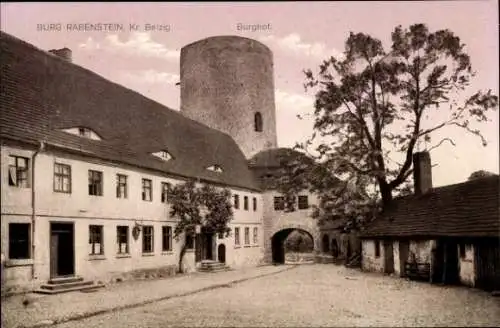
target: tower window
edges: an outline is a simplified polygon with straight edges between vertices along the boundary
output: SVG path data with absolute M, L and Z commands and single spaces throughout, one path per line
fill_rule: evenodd
M 254 118 L 254 128 L 256 132 L 262 132 L 263 130 L 263 125 L 262 116 L 260 112 L 256 112 Z

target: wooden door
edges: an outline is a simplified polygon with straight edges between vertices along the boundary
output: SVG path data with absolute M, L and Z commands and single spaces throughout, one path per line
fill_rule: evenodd
M 54 278 L 58 276 L 58 264 L 59 258 L 58 260 L 59 240 L 59 235 L 55 232 L 51 232 L 50 245 L 50 278 Z
M 476 276 L 476 287 L 489 291 L 496 290 L 500 290 L 500 248 L 497 243 L 482 241 L 474 244 L 475 252 Z
M 205 243 L 204 241 L 205 249 L 205 259 L 209 260 L 213 260 L 213 234 L 205 234 Z
M 460 280 L 459 278 L 458 249 L 458 244 L 453 241 L 448 241 L 445 248 L 446 267 L 446 271 L 445 282 L 448 284 L 458 284 Z
M 70 276 L 74 275 L 74 246 L 72 226 L 68 225 L 65 231 L 59 233 L 58 240 L 58 276 Z
M 51 278 L 62 276 L 71 276 L 75 274 L 74 241 L 74 227 L 72 223 L 51 223 L 50 232 L 50 274 Z
M 226 248 L 224 244 L 220 244 L 218 247 L 217 251 L 218 257 L 218 261 L 222 263 L 225 263 L 226 261 Z
M 195 241 L 195 262 L 200 262 L 202 259 L 202 255 L 204 243 L 203 244 L 202 234 L 196 234 Z
M 384 272 L 390 274 L 394 272 L 394 263 L 393 248 L 393 244 L 391 240 L 384 240 Z
M 408 260 L 409 250 L 409 242 L 400 240 L 399 243 L 399 254 L 400 270 L 400 274 L 401 278 L 406 276 L 406 271 L 405 264 Z

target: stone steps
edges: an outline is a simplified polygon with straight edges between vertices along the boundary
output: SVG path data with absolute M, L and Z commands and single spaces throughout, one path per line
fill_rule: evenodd
M 199 268 L 198 269 L 199 272 L 218 272 L 225 271 L 229 270 L 229 268 L 225 263 L 221 263 L 216 261 L 202 261 Z
M 75 291 L 92 291 L 105 286 L 101 283 L 95 283 L 92 281 L 86 281 L 80 277 L 63 277 L 61 278 L 54 278 L 49 280 L 48 283 L 43 285 L 38 289 L 33 292 L 43 294 L 57 294 Z

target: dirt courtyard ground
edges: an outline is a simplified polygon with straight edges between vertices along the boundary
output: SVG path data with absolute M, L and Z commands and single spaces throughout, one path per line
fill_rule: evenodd
M 459 287 L 444 287 L 408 281 L 401 279 L 366 273 L 338 266 L 317 264 L 315 265 L 303 265 L 291 270 L 274 275 L 188 296 L 162 301 L 148 305 L 61 324 L 55 327 L 108 327 L 113 328 L 132 327 L 201 326 L 247 327 L 292 326 L 314 327 L 319 326 L 500 326 L 500 299 L 478 290 Z

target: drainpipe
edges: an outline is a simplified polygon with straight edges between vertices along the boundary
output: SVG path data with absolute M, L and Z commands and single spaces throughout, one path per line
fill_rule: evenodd
M 32 275 L 32 279 L 35 279 L 35 232 L 36 212 L 35 199 L 36 201 L 35 194 L 35 163 L 37 155 L 44 150 L 46 144 L 42 141 L 39 141 L 39 147 L 32 156 L 31 163 L 31 205 L 32 209 L 31 226 L 31 242 L 32 250 L 31 250 L 33 262 L 31 273 Z

